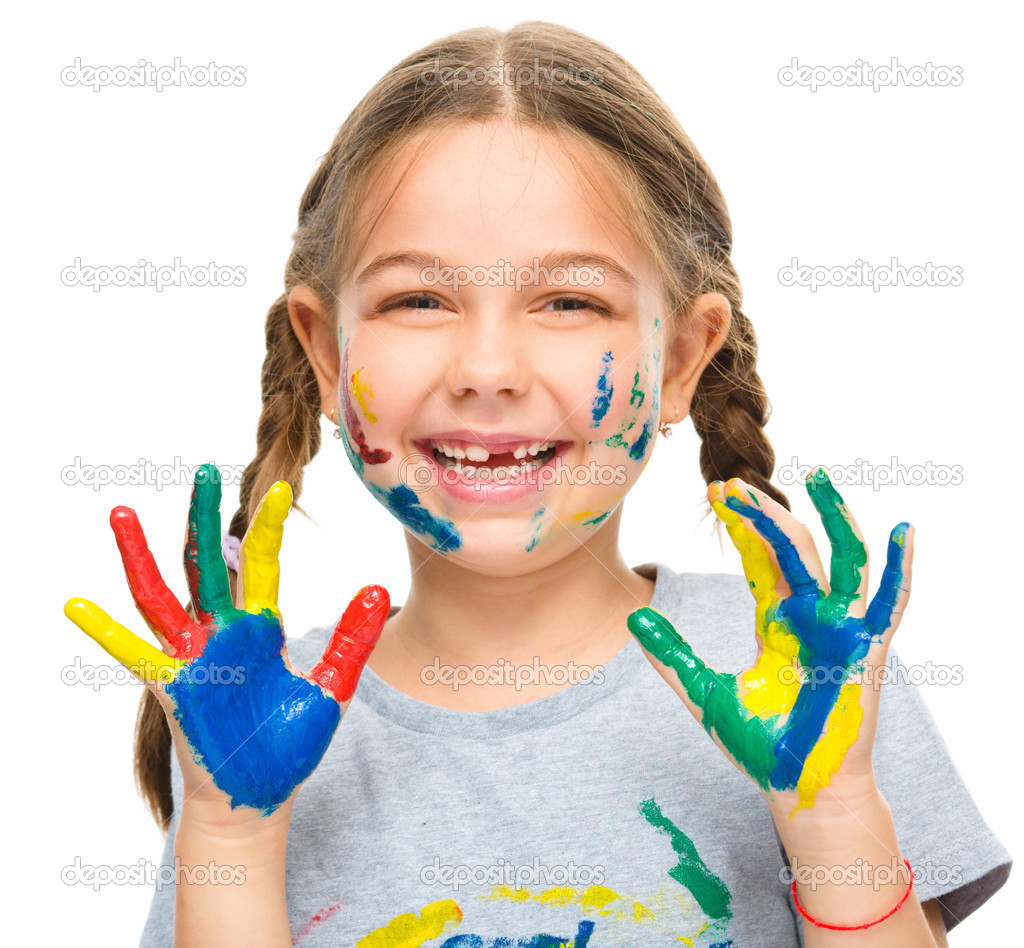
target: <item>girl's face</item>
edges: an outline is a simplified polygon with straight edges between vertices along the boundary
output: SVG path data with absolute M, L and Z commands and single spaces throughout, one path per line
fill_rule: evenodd
M 428 547 L 456 562 L 497 576 L 544 566 L 574 551 L 599 530 L 638 479 L 650 456 L 659 427 L 665 311 L 660 280 L 641 247 L 616 218 L 630 219 L 615 182 L 585 153 L 548 134 L 493 123 L 460 125 L 408 143 L 377 182 L 360 214 L 356 240 L 370 232 L 339 295 L 337 338 L 341 360 L 337 414 L 349 459 L 373 495 Z

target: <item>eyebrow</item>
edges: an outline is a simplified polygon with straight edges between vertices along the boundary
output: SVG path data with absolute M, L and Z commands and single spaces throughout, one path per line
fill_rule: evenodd
M 538 260 L 538 266 L 551 269 L 571 265 L 601 268 L 603 275 L 633 290 L 640 289 L 639 280 L 610 257 L 590 251 L 551 251 Z M 413 250 L 404 250 L 378 256 L 360 272 L 355 281 L 355 286 L 360 287 L 388 270 L 404 268 L 426 269 L 434 266 L 436 259 L 438 267 L 454 266 L 437 257 Z M 484 266 L 498 266 L 497 260 Z

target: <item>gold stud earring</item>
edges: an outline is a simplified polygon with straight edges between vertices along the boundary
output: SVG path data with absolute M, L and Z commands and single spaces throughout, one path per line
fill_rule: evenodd
M 672 436 L 672 430 L 670 425 L 675 423 L 679 413 L 678 409 L 675 409 L 674 414 L 670 422 L 666 422 L 659 427 L 660 434 L 667 438 Z

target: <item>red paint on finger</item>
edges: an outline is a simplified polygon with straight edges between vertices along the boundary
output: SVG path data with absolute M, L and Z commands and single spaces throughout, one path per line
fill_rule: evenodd
M 111 511 L 110 520 L 132 595 L 144 619 L 152 630 L 167 641 L 172 650 L 173 657 L 189 660 L 201 653 L 207 637 L 206 631 L 191 620 L 180 603 L 165 584 L 146 541 L 134 509 L 120 505 Z
M 390 598 L 385 588 L 376 584 L 362 588 L 351 601 L 337 625 L 322 660 L 312 671 L 309 677 L 340 702 L 348 701 L 354 693 L 362 670 L 378 640 L 390 609 Z

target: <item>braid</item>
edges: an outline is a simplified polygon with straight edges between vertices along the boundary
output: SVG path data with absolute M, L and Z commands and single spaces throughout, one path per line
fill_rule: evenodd
M 737 304 L 732 307 L 732 321 L 726 341 L 700 378 L 691 408 L 691 415 L 695 429 L 702 439 L 699 462 L 706 482 L 739 477 L 761 490 L 788 509 L 790 505 L 786 495 L 769 481 L 775 462 L 774 451 L 763 429 L 770 416 L 770 406 L 763 383 L 756 369 L 757 344 L 754 329 Z
M 229 532 L 241 540 L 266 491 L 278 480 L 285 480 L 291 485 L 294 499 L 301 493 L 304 469 L 320 449 L 319 390 L 313 369 L 290 325 L 286 293 L 271 306 L 266 322 L 266 352 L 261 375 L 263 408 L 257 426 L 257 447 L 255 456 L 243 473 L 240 490 L 240 505 L 230 523 Z

